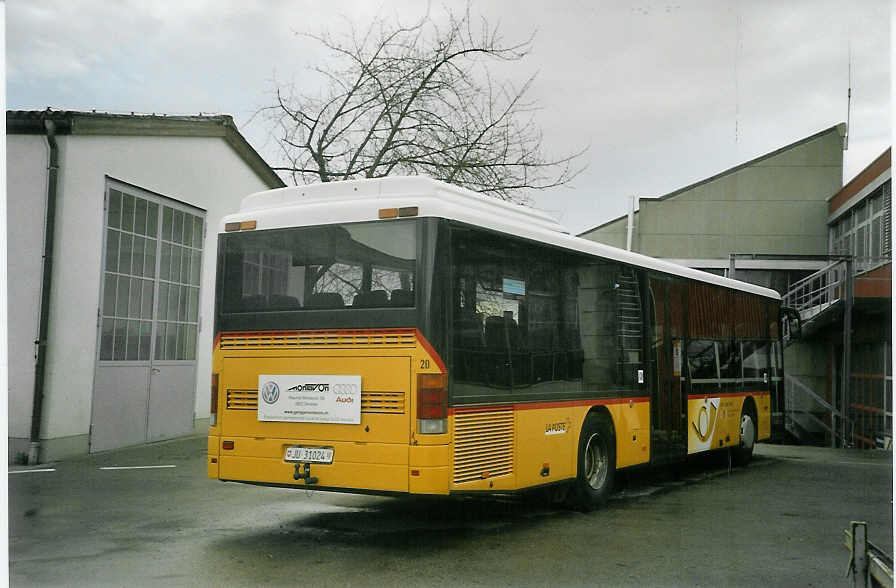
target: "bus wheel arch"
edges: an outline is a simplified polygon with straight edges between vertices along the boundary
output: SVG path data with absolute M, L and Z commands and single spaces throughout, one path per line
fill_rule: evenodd
M 616 459 L 616 439 L 613 421 L 609 412 L 603 406 L 592 408 L 585 417 L 580 430 L 577 455 L 577 474 L 569 496 L 569 501 L 572 505 L 587 510 L 603 505 L 612 491 L 615 479 Z
M 758 434 L 758 415 L 755 401 L 752 396 L 747 396 L 743 403 L 739 423 L 739 441 L 737 447 L 733 449 L 733 456 L 735 464 L 741 466 L 745 465 L 750 461 Z

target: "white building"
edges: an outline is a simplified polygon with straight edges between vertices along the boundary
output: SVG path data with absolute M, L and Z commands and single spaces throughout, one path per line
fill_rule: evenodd
M 8 233 L 9 461 L 27 456 L 43 461 L 168 438 L 203 430 L 208 420 L 217 223 L 222 216 L 237 210 L 243 196 L 284 184 L 237 130 L 230 116 L 144 116 L 58 111 L 11 111 L 7 113 Z

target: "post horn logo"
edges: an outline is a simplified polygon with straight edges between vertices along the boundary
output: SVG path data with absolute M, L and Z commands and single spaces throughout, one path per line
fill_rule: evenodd
M 273 381 L 268 381 L 263 386 L 261 390 L 261 395 L 264 401 L 268 404 L 273 404 L 277 402 L 280 393 L 278 385 Z
M 699 408 L 696 415 L 696 419 L 691 423 L 695 433 L 702 443 L 709 440 L 715 430 L 718 413 L 718 398 L 704 400 L 704 405 Z

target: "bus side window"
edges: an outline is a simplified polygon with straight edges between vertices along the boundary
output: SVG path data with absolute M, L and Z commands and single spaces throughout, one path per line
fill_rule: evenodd
M 575 268 L 578 257 L 568 257 L 548 249 L 510 240 L 479 234 L 457 232 L 454 237 L 453 286 L 454 380 L 495 388 L 538 388 L 551 395 L 579 389 L 580 385 L 572 382 L 581 379 L 582 359 L 579 325 L 577 275 Z M 546 386 L 552 382 L 563 382 L 563 386 Z
M 691 340 L 688 345 L 687 352 L 687 360 L 691 381 L 691 388 L 694 393 L 712 393 L 718 391 L 719 385 L 719 367 L 717 361 L 717 343 L 712 340 L 702 339 L 704 340 Z
M 581 347 L 583 385 L 586 390 L 599 391 L 611 389 L 622 384 L 618 380 L 619 369 L 617 365 L 619 358 L 618 343 L 617 284 L 616 277 L 620 269 L 617 263 L 590 260 L 581 264 L 577 269 L 577 302 Z
M 739 345 L 730 340 L 716 342 L 719 362 L 720 382 L 722 387 L 729 391 L 738 391 L 742 382 L 741 371 L 741 361 Z

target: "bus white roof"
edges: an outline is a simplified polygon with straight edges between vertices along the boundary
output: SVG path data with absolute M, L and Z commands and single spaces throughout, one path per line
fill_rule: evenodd
M 223 217 L 218 230 L 224 233 L 224 225 L 229 222 L 256 220 L 256 230 L 370 221 L 378 221 L 378 211 L 383 208 L 418 207 L 418 217 L 433 217 L 450 219 L 574 251 L 578 251 L 637 266 L 731 288 L 779 300 L 781 296 L 773 290 L 701 271 L 570 235 L 566 228 L 547 213 L 530 207 L 509 203 L 443 182 L 424 177 L 416 176 L 344 181 L 283 188 L 256 193 L 243 198 L 239 212 Z

